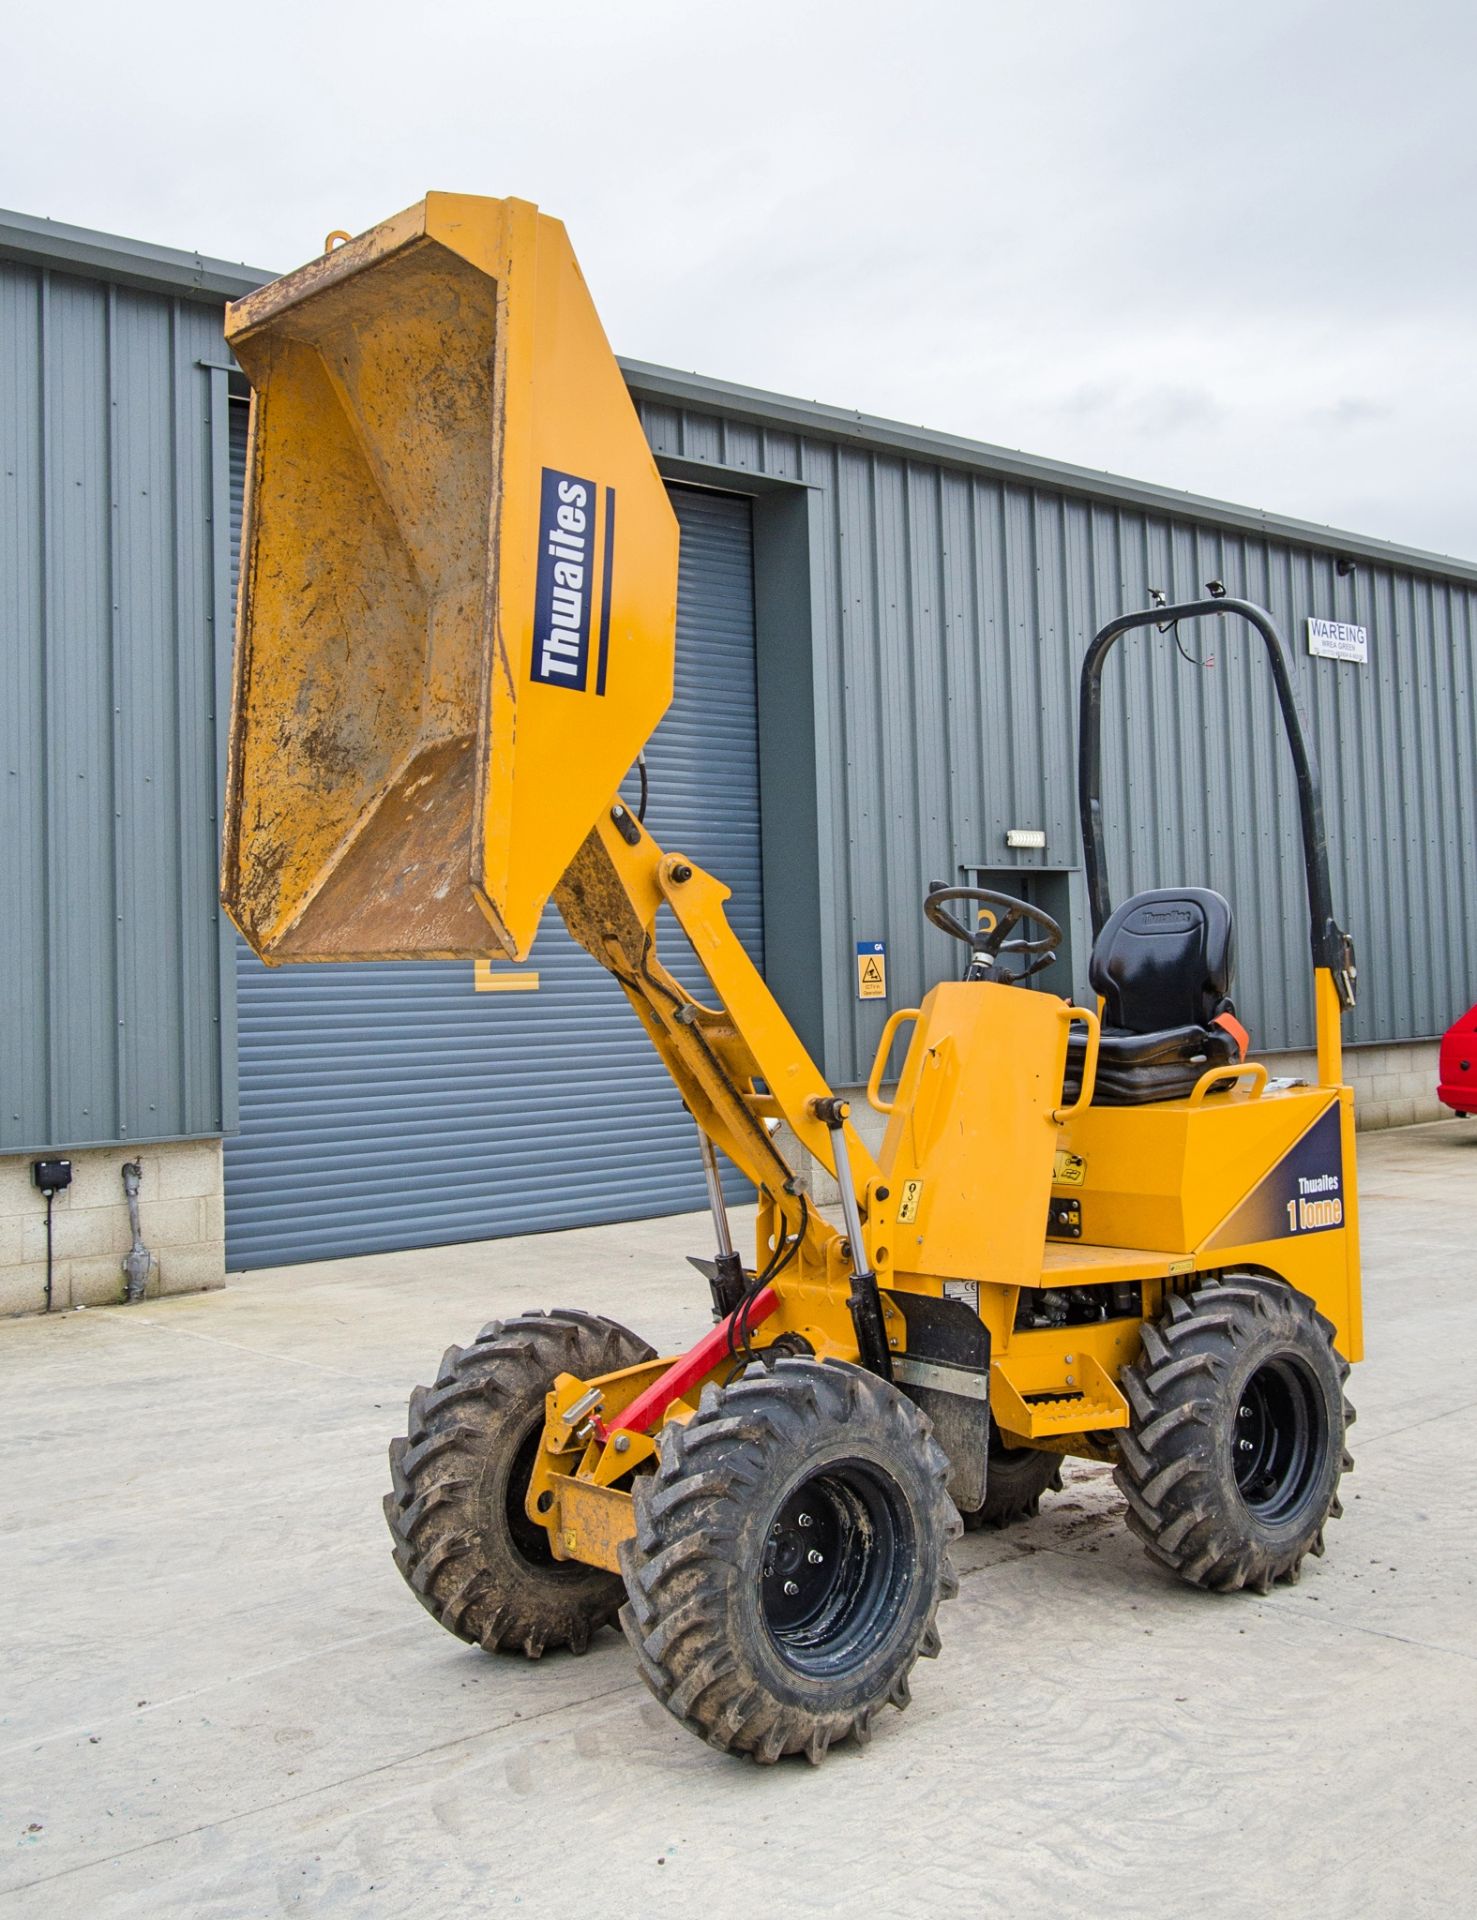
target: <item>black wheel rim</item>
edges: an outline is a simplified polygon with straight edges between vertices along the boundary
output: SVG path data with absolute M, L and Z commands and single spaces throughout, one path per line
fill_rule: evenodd
M 547 1529 L 530 1518 L 525 1507 L 534 1465 L 543 1435 L 544 1417 L 541 1408 L 539 1414 L 516 1449 L 503 1492 L 504 1519 L 508 1534 L 517 1552 L 530 1565 L 542 1568 L 562 1570 L 570 1564 L 556 1561 L 551 1550 Z
M 804 1478 L 787 1496 L 769 1527 L 761 1572 L 762 1613 L 767 1632 L 781 1657 L 798 1672 L 812 1676 L 833 1676 L 851 1669 L 877 1645 L 901 1612 L 899 1594 L 917 1569 L 911 1522 L 902 1494 L 890 1477 L 868 1463 L 846 1461 Z
M 1250 1375 L 1239 1394 L 1231 1442 L 1233 1471 L 1238 1491 L 1249 1512 L 1263 1524 L 1278 1525 L 1298 1517 L 1320 1479 L 1328 1445 L 1327 1424 L 1316 1382 L 1304 1367 L 1288 1357 L 1266 1361 Z

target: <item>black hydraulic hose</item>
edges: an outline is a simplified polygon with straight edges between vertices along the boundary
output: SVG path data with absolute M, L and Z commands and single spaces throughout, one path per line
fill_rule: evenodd
M 790 1265 L 798 1253 L 809 1225 L 809 1208 L 806 1196 L 801 1192 L 799 1221 L 792 1239 L 787 1237 L 787 1224 L 783 1211 L 779 1209 L 779 1234 L 777 1244 L 766 1267 L 757 1274 L 730 1319 L 727 1342 L 730 1359 L 745 1367 L 755 1359 L 747 1316 L 762 1291 Z

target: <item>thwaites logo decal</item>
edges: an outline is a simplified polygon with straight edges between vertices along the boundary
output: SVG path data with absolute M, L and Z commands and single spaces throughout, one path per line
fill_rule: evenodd
M 590 683 L 592 626 L 595 634 L 594 693 L 604 695 L 608 662 L 611 590 L 615 519 L 615 491 L 590 481 L 558 470 L 542 469 L 539 526 L 539 544 L 530 678 L 536 682 L 585 693 Z M 598 620 L 592 603 L 598 587 Z
M 1345 1213 L 1340 1107 L 1335 1101 L 1295 1143 L 1206 1243 L 1209 1248 L 1238 1245 L 1331 1230 L 1344 1225 Z

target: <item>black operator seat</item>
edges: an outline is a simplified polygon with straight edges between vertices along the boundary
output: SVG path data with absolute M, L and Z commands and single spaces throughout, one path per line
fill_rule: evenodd
M 1091 986 L 1104 1001 L 1101 1042 L 1093 1104 L 1134 1106 L 1188 1095 L 1208 1065 L 1230 1064 L 1244 1053 L 1245 1039 L 1229 995 L 1233 977 L 1233 930 L 1229 904 L 1217 891 L 1182 887 L 1139 892 L 1115 910 L 1095 941 L 1089 964 Z M 1067 1063 L 1066 1097 L 1073 1100 L 1079 1091 L 1086 1039 L 1079 1027 L 1072 1034 Z

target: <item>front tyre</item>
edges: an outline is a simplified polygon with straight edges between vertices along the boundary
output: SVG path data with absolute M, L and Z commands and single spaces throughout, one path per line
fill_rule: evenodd
M 679 1721 L 714 1746 L 769 1763 L 797 1751 L 818 1763 L 831 1745 L 850 1736 L 864 1742 L 880 1706 L 909 1704 L 908 1674 L 918 1657 L 938 1654 L 937 1605 L 958 1590 L 947 1547 L 962 1527 L 947 1491 L 949 1465 L 920 1412 L 892 1386 L 852 1365 L 785 1357 L 769 1371 L 754 1366 L 727 1388 L 706 1387 L 695 1416 L 662 1429 L 656 1472 L 633 1487 L 637 1533 L 620 1547 L 628 1600 L 620 1618 L 648 1687 Z
M 589 1380 L 655 1358 L 653 1350 L 616 1322 L 567 1309 L 490 1323 L 471 1346 L 447 1350 L 432 1388 L 417 1387 L 410 1399 L 407 1435 L 391 1442 L 392 1491 L 383 1500 L 397 1567 L 423 1606 L 452 1634 L 487 1650 L 515 1650 L 535 1659 L 552 1646 L 584 1652 L 594 1631 L 614 1620 L 625 1594 L 618 1575 L 553 1556 L 546 1531 L 527 1517 L 524 1502 L 545 1419 L 545 1397 L 561 1372 Z
M 1349 1368 L 1333 1344 L 1333 1328 L 1307 1297 L 1268 1275 L 1235 1274 L 1172 1298 L 1158 1322 L 1144 1327 L 1142 1357 L 1121 1375 L 1132 1423 L 1118 1438 L 1117 1483 L 1129 1502 L 1128 1522 L 1154 1558 L 1194 1585 L 1224 1591 L 1248 1587 L 1265 1594 L 1276 1580 L 1295 1581 L 1307 1553 L 1323 1554 L 1325 1523 L 1342 1512 L 1337 1486 L 1351 1464 L 1344 1437 L 1355 1416 L 1342 1394 Z

